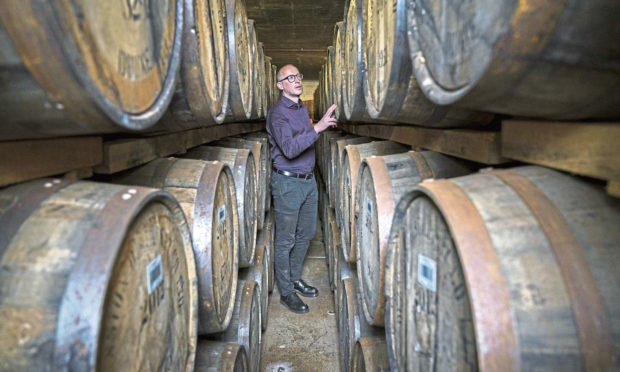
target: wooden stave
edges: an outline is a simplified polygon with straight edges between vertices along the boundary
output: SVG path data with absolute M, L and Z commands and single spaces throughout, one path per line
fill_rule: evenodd
M 239 225 L 238 234 L 239 238 L 238 248 L 239 254 L 238 267 L 250 267 L 253 263 L 256 240 L 256 223 L 252 223 L 256 218 L 255 210 L 256 192 L 251 190 L 255 187 L 255 176 L 253 155 L 248 149 L 236 149 L 224 147 L 210 146 L 199 146 L 187 152 L 182 157 L 186 159 L 193 159 L 215 161 L 220 161 L 225 163 L 232 169 L 235 186 L 237 201 L 237 212 Z M 254 196 L 247 199 L 248 195 Z M 248 217 L 248 213 L 253 214 Z
M 222 341 L 231 342 L 239 344 L 246 352 L 248 371 L 255 372 L 259 371 L 262 342 L 260 303 L 257 283 L 252 280 L 239 280 L 237 284 L 237 297 L 233 319 L 228 329 L 224 332 L 218 335 L 216 338 Z
M 269 260 L 267 247 L 264 245 L 257 245 L 255 258 L 254 261 L 254 265 L 244 270 L 240 274 L 240 278 L 243 280 L 251 280 L 255 281 L 258 287 L 259 299 L 261 310 L 261 329 L 263 332 L 266 330 L 268 317 L 267 316 L 269 294 L 268 290 L 269 272 Z
M 497 234 L 508 233 L 504 230 L 518 229 L 519 240 L 531 240 L 521 244 L 540 251 L 524 266 L 530 271 L 537 271 L 536 266 L 544 265 L 546 276 L 531 284 L 540 292 L 515 297 L 508 293 L 508 276 L 505 266 L 493 281 L 501 283 L 488 289 L 489 299 L 487 308 L 476 307 L 475 298 L 471 306 L 475 323 L 471 330 L 478 356 L 474 368 L 489 370 L 505 370 L 507 365 L 515 369 L 548 368 L 550 364 L 571 370 L 613 370 L 618 341 L 613 346 L 610 333 L 617 331 L 612 326 L 618 303 L 616 285 L 610 278 L 616 276 L 612 263 L 619 236 L 615 230 L 601 240 L 590 229 L 620 218 L 620 205 L 596 186 L 579 179 L 537 166 L 525 166 L 508 170 L 492 171 L 435 183 L 424 182 L 402 198 L 398 206 L 390 239 L 392 243 L 399 239 L 397 227 L 412 202 L 425 197 L 436 208 L 450 234 L 458 243 L 460 261 L 467 257 L 462 250 L 465 241 L 453 233 L 461 229 L 446 208 L 447 190 L 463 190 L 455 194 L 461 201 L 464 194 L 468 203 L 482 213 L 476 217 L 488 230 L 487 235 L 478 237 L 471 242 L 479 247 L 481 239 L 487 240 L 491 248 L 501 242 Z M 399 310 L 391 305 L 398 296 L 395 291 L 396 285 L 386 281 L 386 298 L 389 305 L 386 309 L 386 332 L 392 368 L 403 366 L 404 362 L 395 352 L 398 330 L 388 319 L 395 319 Z M 567 294 L 561 277 L 572 278 L 568 273 L 583 264 L 590 268 L 571 284 L 589 282 L 596 290 L 584 295 L 584 303 L 579 304 L 572 301 L 580 296 Z M 587 249 L 582 248 L 582 257 L 567 265 L 545 262 L 547 256 L 556 259 L 559 246 L 552 248 L 551 237 L 562 240 L 567 249 L 561 248 L 562 255 L 571 253 L 570 238 L 574 238 L 577 245 L 590 245 Z M 488 226 L 495 214 L 486 211 L 492 203 L 507 204 L 500 210 L 529 219 L 527 223 L 503 225 L 502 230 Z M 557 324 L 545 326 L 544 319 L 561 320 L 557 309 L 548 315 L 539 314 L 528 317 L 523 316 L 523 302 L 533 302 L 528 306 L 532 311 L 541 306 L 540 299 L 573 314 Z M 472 273 L 471 261 L 463 265 L 467 299 L 472 297 L 471 283 L 481 284 L 480 273 L 488 280 L 488 271 L 493 266 L 478 266 L 479 273 Z M 388 257 L 388 273 L 393 278 L 402 277 L 402 269 L 394 264 L 400 254 L 389 252 Z M 481 348 L 479 337 L 492 337 L 490 331 L 500 331 L 504 337 L 495 341 L 492 350 Z M 574 323 L 572 331 L 561 327 L 562 323 L 577 322 L 597 318 L 597 327 L 580 329 Z M 564 228 L 553 226 L 564 233 L 555 237 L 544 231 L 540 224 L 558 224 L 557 215 L 563 220 Z M 526 335 L 520 327 L 529 327 L 535 338 L 535 345 L 529 346 L 520 339 Z M 587 333 L 600 335 L 587 343 L 589 351 L 584 351 L 577 339 Z M 491 311 L 495 314 L 493 324 L 486 323 L 478 316 L 485 311 Z M 588 307 L 588 312 L 574 318 L 574 309 L 581 306 Z M 514 187 L 524 180 L 534 189 L 527 190 Z M 546 350 L 546 359 L 536 355 L 531 349 Z M 559 331 L 562 335 L 558 338 L 566 347 L 551 341 Z M 505 258 L 498 254 L 490 265 L 496 265 Z M 550 286 L 549 275 L 561 278 Z M 498 311 L 498 305 L 508 306 L 507 311 Z M 482 260 L 489 261 L 488 253 L 481 253 Z M 583 220 L 584 206 L 589 218 Z M 489 195 L 489 187 L 499 191 Z M 514 309 L 514 303 L 520 303 L 521 309 Z M 566 340 L 577 348 L 570 350 Z M 534 235 L 542 236 L 533 244 Z M 520 314 L 518 323 L 514 318 L 515 313 Z M 485 187 L 488 192 L 482 193 L 480 187 Z M 586 220 L 589 227 L 581 228 Z M 529 225 L 530 235 L 524 228 Z M 543 198 L 535 198 L 537 192 Z M 548 286 L 541 285 L 543 279 Z M 511 260 L 524 260 L 516 257 Z
M 244 121 L 251 118 L 252 108 L 253 92 L 250 85 L 253 80 L 249 34 L 245 2 L 241 0 L 226 0 L 229 63 L 230 73 L 230 88 L 229 109 L 225 121 Z M 239 50 L 236 49 L 239 44 Z M 240 29 L 235 26 L 238 25 Z
M 341 210 L 343 218 L 340 228 L 345 232 L 341 234 L 343 251 L 346 260 L 350 262 L 355 262 L 355 226 L 354 222 L 355 202 L 354 193 L 357 187 L 358 171 L 363 159 L 370 156 L 376 156 L 387 155 L 402 152 L 406 152 L 409 148 L 404 145 L 390 141 L 375 141 L 357 145 L 346 145 L 340 162 L 342 169 L 340 184 Z M 351 182 L 347 185 L 344 181 L 348 179 Z
M 196 355 L 196 365 L 195 370 L 200 371 L 204 370 L 208 371 L 213 370 L 224 372 L 247 372 L 247 357 L 244 348 L 237 344 L 206 340 L 199 340 Z
M 334 277 L 334 244 L 335 246 L 334 237 L 334 233 L 337 229 L 335 227 L 334 218 L 335 220 L 333 208 L 327 208 L 327 218 L 326 229 L 324 232 L 324 241 L 325 255 L 327 263 L 328 269 L 328 281 L 331 291 L 334 291 L 335 287 Z
M 340 176 L 339 174 L 340 168 L 339 160 L 340 160 L 339 152 L 338 141 L 345 140 L 350 140 L 360 138 L 364 138 L 353 134 L 346 134 L 342 137 L 329 138 L 327 142 L 328 159 L 329 169 L 330 187 L 329 191 L 330 195 L 330 199 L 338 203 L 338 188 Z
M 105 49 L 87 43 L 95 40 L 97 35 L 83 35 L 92 28 L 77 27 L 77 23 L 88 23 L 89 16 L 94 10 L 86 8 L 73 17 L 74 8 L 64 7 L 60 4 L 24 4 L 21 0 L 6 4 L 1 16 L 0 39 L 4 39 L 3 51 L 11 56 L 9 65 L 1 67 L 9 73 L 11 87 L 25 94 L 7 94 L 2 97 L 6 115 L 2 115 L 1 140 L 44 138 L 72 135 L 136 131 L 150 128 L 163 116 L 173 95 L 180 63 L 183 10 L 182 2 L 177 0 L 171 9 L 174 15 L 163 20 L 162 25 L 167 23 L 162 32 L 166 53 L 145 76 L 137 86 L 132 79 L 127 79 L 105 59 L 99 59 L 95 67 L 96 55 Z M 158 63 L 162 64 L 165 76 L 154 76 Z M 113 89 L 108 86 L 111 75 L 117 82 Z M 141 89 L 152 90 L 153 94 L 140 93 Z M 31 28 L 32 23 L 39 26 L 35 29 Z M 138 90 L 138 94 L 133 94 L 130 90 Z
M 488 52 L 475 45 L 469 45 L 465 50 L 478 54 L 474 59 L 465 57 L 458 64 L 471 67 L 470 73 L 460 71 L 461 79 L 457 82 L 438 71 L 436 57 L 428 51 L 437 48 L 437 42 L 427 36 L 430 28 L 427 21 L 418 17 L 413 2 L 408 1 L 409 44 L 415 75 L 419 81 L 425 81 L 423 92 L 430 100 L 440 105 L 451 104 L 465 108 L 519 116 L 561 120 L 608 119 L 620 117 L 620 98 L 615 88 L 620 81 L 620 75 L 614 55 L 619 52 L 612 38 L 617 35 L 618 28 L 613 26 L 614 16 L 620 9 L 617 3 L 603 0 L 595 2 L 580 1 L 530 4 L 532 9 L 522 3 L 514 4 L 503 2 L 496 5 L 497 13 L 492 16 L 502 28 L 487 29 L 481 30 L 491 48 L 487 48 Z M 470 40 L 474 40 L 479 35 L 472 35 L 479 24 L 469 16 L 457 11 L 460 20 L 469 21 Z M 434 14 L 426 9 L 421 9 L 427 20 L 433 18 Z M 473 13 L 480 11 L 478 3 L 472 6 Z M 424 6 L 420 2 L 415 2 L 419 9 Z M 580 91 L 571 96 L 566 92 Z M 574 89 L 585 85 L 588 89 Z M 475 59 L 475 63 L 466 63 Z M 584 22 L 585 13 L 588 21 Z
M 351 369 L 355 344 L 359 338 L 381 334 L 381 330 L 371 326 L 365 322 L 363 315 L 360 314 L 357 299 L 357 282 L 354 276 L 342 279 L 342 286 L 339 295 L 339 323 L 341 328 L 339 328 L 339 345 L 344 348 L 339 351 L 341 370 L 350 371 Z
M 267 115 L 268 111 L 275 102 L 273 99 L 274 94 L 273 92 L 274 86 L 273 81 L 275 81 L 273 76 L 272 63 L 272 59 L 270 56 L 264 55 L 265 73 L 265 82 L 264 86 L 265 92 L 265 100 L 264 98 L 265 108 L 264 106 L 265 118 Z
M 269 149 L 264 144 L 266 141 L 233 137 L 228 137 L 211 143 L 217 146 L 240 148 L 244 148 L 250 150 L 253 154 L 255 162 L 256 178 L 257 191 L 256 194 L 256 212 L 258 225 L 257 228 L 262 229 L 264 225 L 265 205 L 266 194 L 268 190 L 266 184 L 267 174 L 270 170 L 267 163 L 269 159 L 268 155 Z
M 367 371 L 378 372 L 389 372 L 390 370 L 389 362 L 387 356 L 387 352 L 385 336 L 363 337 L 357 340 L 354 352 L 352 371 L 358 371 L 363 372 Z
M 477 168 L 474 164 L 431 151 L 416 152 L 410 151 L 405 153 L 365 158 L 360 166 L 356 190 L 355 219 L 355 249 L 361 308 L 367 322 L 375 326 L 384 326 L 384 315 L 385 303 L 384 290 L 385 270 L 389 236 L 395 207 L 402 196 L 423 180 L 449 178 L 462 176 L 472 173 Z M 374 238 L 365 234 L 368 230 L 368 215 L 362 211 L 359 203 L 360 199 L 372 202 L 372 226 L 377 232 Z M 373 280 L 368 278 L 370 272 L 378 272 L 378 277 Z M 372 251 L 376 254 L 369 257 L 362 252 Z M 378 294 L 378 298 L 372 300 L 373 292 Z M 367 191 L 371 193 L 372 198 L 368 199 Z M 366 183 L 371 187 L 368 191 L 365 187 Z
M 221 306 L 221 288 L 215 285 L 215 279 L 220 278 L 222 274 L 214 272 L 214 267 L 223 267 L 220 263 L 214 261 L 213 242 L 218 241 L 224 246 L 229 246 L 228 256 L 231 260 L 229 265 L 230 281 L 221 284 L 223 288 L 232 288 L 236 287 L 239 255 L 238 248 L 238 215 L 236 203 L 236 193 L 232 171 L 227 164 L 217 161 L 209 161 L 173 158 L 160 158 L 140 167 L 118 174 L 107 180 L 119 184 L 134 185 L 157 188 L 167 192 L 174 196 L 183 210 L 192 235 L 195 262 L 198 276 L 198 297 L 199 301 L 198 334 L 200 335 L 224 331 L 228 327 L 235 302 L 235 293 L 231 293 Z M 223 240 L 216 236 L 217 227 L 214 228 L 214 218 L 217 211 L 215 197 L 218 183 L 225 178 L 231 202 L 224 211 L 229 215 L 230 232 Z
M 489 125 L 495 117 L 490 114 L 477 112 L 465 109 L 436 105 L 425 97 L 413 73 L 407 38 L 407 23 L 406 0 L 399 0 L 392 2 L 386 2 L 382 0 L 372 0 L 363 4 L 363 20 L 365 35 L 362 55 L 365 68 L 363 81 L 365 102 L 368 115 L 373 119 L 441 128 Z M 373 42 L 368 40 L 374 36 L 385 35 L 372 27 L 380 27 L 381 21 L 387 32 L 387 39 Z M 382 12 L 376 17 L 377 3 L 382 4 Z M 384 14 L 394 14 L 388 22 Z M 380 70 L 385 70 L 386 76 L 381 76 Z M 383 43 L 389 44 L 382 49 Z M 370 47 L 376 45 L 377 50 Z M 391 4 L 392 8 L 388 9 Z
M 37 340 L 36 334 L 21 334 L 24 343 L 29 339 L 40 357 L 47 350 L 48 360 L 33 361 L 31 348 L 20 366 L 10 367 L 10 360 L 19 361 L 19 351 L 14 350 L 7 354 L 2 350 L 4 368 L 33 369 L 32 362 L 43 363 L 36 369 L 75 370 L 98 370 L 103 359 L 110 363 L 110 358 L 102 355 L 107 333 L 114 329 L 105 327 L 103 317 L 108 317 L 106 308 L 111 306 L 113 285 L 110 281 L 123 262 L 116 254 L 128 244 L 126 238 L 140 222 L 140 218 L 149 207 L 157 204 L 169 212 L 168 217 L 179 234 L 181 254 L 175 248 L 174 257 L 181 258 L 179 267 L 188 270 L 179 276 L 187 275 L 189 285 L 182 285 L 173 306 L 177 304 L 186 310 L 187 340 L 177 340 L 188 348 L 181 353 L 186 372 L 194 369 L 198 308 L 196 275 L 190 233 L 180 206 L 169 193 L 148 188 L 105 184 L 86 181 L 75 182 L 57 179 L 40 179 L 4 189 L 1 194 L 5 202 L 1 217 L 4 238 L 0 243 L 0 257 L 8 259 L 3 267 L 3 300 L 0 306 L 5 324 L 9 324 L 10 307 L 18 306 L 22 315 L 27 310 L 25 301 L 34 300 L 35 310 L 29 317 L 49 306 L 57 307 L 47 314 L 48 330 L 41 330 L 48 340 Z M 10 261 L 19 262 L 12 246 L 19 243 L 21 252 L 30 245 L 14 233 L 34 227 L 46 241 L 30 247 L 38 250 L 67 249 L 74 253 L 65 251 L 63 256 L 56 255 L 57 263 L 49 263 L 46 272 L 51 278 L 40 278 L 41 283 L 61 284 L 56 291 L 49 291 L 43 296 L 30 296 L 20 299 L 10 299 L 11 268 Z M 1 330 L 3 345 L 10 349 L 11 330 Z M 119 292 L 115 292 L 115 307 L 122 310 L 124 301 Z M 46 227 L 52 231 L 63 231 L 54 238 L 40 233 Z M 162 360 L 154 362 L 159 366 L 174 357 L 161 355 Z M 167 337 L 162 343 L 176 343 L 177 337 Z M 35 284 L 32 274 L 26 279 L 31 289 Z M 174 328 L 179 325 L 169 313 L 167 317 Z M 72 208 L 71 217 L 62 219 L 62 214 Z M 45 327 L 43 315 L 36 324 Z M 169 266 L 170 257 L 166 256 L 163 266 Z M 35 270 L 40 274 L 44 272 L 41 267 Z M 21 270 L 29 269 L 21 262 Z M 130 355 L 131 361 L 136 359 L 136 355 Z M 56 249 L 52 240 L 58 240 Z M 132 347 L 122 341 L 123 347 Z M 142 322 L 138 334 L 146 323 Z M 28 324 L 22 317 L 22 325 Z M 48 304 L 35 304 L 44 301 Z M 129 306 L 135 310 L 138 306 Z M 83 213 L 82 218 L 75 218 Z

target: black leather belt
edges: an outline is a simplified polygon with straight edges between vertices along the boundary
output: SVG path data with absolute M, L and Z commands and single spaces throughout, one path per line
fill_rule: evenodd
M 281 174 L 285 176 L 296 178 L 305 179 L 312 179 L 313 177 L 313 173 L 305 174 L 299 174 L 291 172 L 286 171 L 284 170 L 274 169 L 276 173 Z

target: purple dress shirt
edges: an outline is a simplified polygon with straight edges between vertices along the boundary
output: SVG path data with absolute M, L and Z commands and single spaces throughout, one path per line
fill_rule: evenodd
M 278 169 L 301 174 L 307 174 L 312 172 L 315 164 L 315 150 L 313 144 L 320 136 L 314 130 L 311 124 L 307 109 L 301 100 L 296 103 L 287 98 L 282 95 L 278 102 L 268 111 L 266 129 L 269 135 L 269 140 L 271 144 L 271 155 L 273 162 L 273 166 Z

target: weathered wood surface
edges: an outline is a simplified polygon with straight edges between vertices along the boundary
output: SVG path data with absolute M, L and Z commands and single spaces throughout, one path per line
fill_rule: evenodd
M 50 176 L 97 165 L 101 162 L 103 157 L 102 146 L 102 139 L 98 137 L 81 137 L 77 138 L 48 139 L 21 141 L 0 142 L 0 186 L 4 186 L 41 177 Z
M 248 140 L 252 140 L 261 142 L 261 152 L 264 157 L 261 161 L 261 168 L 264 172 L 264 178 L 265 190 L 264 194 L 265 198 L 265 212 L 269 211 L 271 207 L 271 196 L 270 183 L 272 167 L 271 152 L 271 146 L 269 141 L 267 131 L 258 131 L 250 133 L 244 134 L 243 133 L 242 137 Z
M 252 73 L 252 82 L 251 86 L 252 92 L 252 105 L 251 118 L 254 119 L 264 118 L 265 114 L 263 111 L 263 101 L 262 103 L 264 88 L 264 69 L 263 50 L 259 48 L 257 31 L 253 20 L 248 18 L 248 32 Z
M 258 286 L 259 298 L 261 310 L 261 324 L 262 332 L 266 330 L 268 318 L 268 304 L 269 296 L 268 285 L 270 273 L 269 272 L 269 268 L 270 262 L 267 248 L 263 245 L 257 245 L 255 252 L 254 265 L 246 269 L 242 269 L 239 274 L 241 280 L 254 280 Z
M 224 332 L 216 336 L 217 340 L 228 342 L 233 342 L 242 346 L 246 352 L 248 371 L 253 372 L 258 372 L 260 365 L 262 336 L 261 327 L 261 310 L 259 289 L 257 283 L 252 280 L 238 280 L 235 310 L 229 328 Z
M 0 277 L 2 284 L 0 294 L 0 367 L 4 370 L 130 370 L 163 368 L 190 372 L 194 370 L 197 318 L 197 284 L 190 232 L 180 207 L 168 193 L 148 188 L 85 182 L 73 182 L 56 179 L 41 179 L 3 189 L 0 193 Z
M 357 372 L 390 372 L 389 360 L 387 354 L 387 349 L 385 335 L 369 337 L 362 337 L 357 341 L 353 355 L 353 360 L 352 371 Z
M 216 126 L 195 129 L 153 136 L 112 140 L 103 142 L 103 162 L 94 168 L 95 173 L 108 174 L 119 172 L 146 163 L 159 157 L 164 157 L 179 153 L 183 153 L 188 149 L 226 137 L 248 132 L 264 129 L 265 122 L 258 122 L 254 123 L 228 123 Z
M 189 159 L 164 158 L 158 159 L 143 166 L 116 175 L 106 180 L 119 184 L 136 185 L 163 189 L 174 196 L 183 210 L 191 232 L 198 278 L 199 313 L 198 334 L 205 334 L 223 331 L 227 328 L 231 318 L 236 295 L 231 289 L 236 287 L 238 267 L 238 220 L 236 192 L 233 175 L 230 167 L 224 163 Z
M 258 224 L 257 229 L 262 229 L 264 224 L 265 210 L 265 202 L 266 194 L 268 190 L 266 182 L 268 172 L 270 172 L 268 161 L 271 157 L 268 157 L 268 147 L 264 145 L 266 141 L 260 140 L 253 140 L 242 138 L 227 137 L 210 144 L 211 145 L 226 147 L 241 148 L 251 150 L 255 164 L 254 168 L 256 172 L 255 178 L 256 192 L 256 216 Z
M 195 367 L 195 371 L 202 371 L 241 372 L 247 372 L 248 368 L 247 363 L 247 357 L 244 348 L 239 344 L 231 342 L 224 342 L 205 340 L 200 340 L 197 346 Z
M 454 129 L 433 129 L 410 126 L 364 125 L 338 124 L 342 129 L 348 132 L 363 136 L 371 136 L 410 145 L 485 164 L 491 165 L 504 163 L 509 160 L 502 156 L 501 145 L 501 132 Z
M 407 43 L 407 0 L 399 0 L 388 2 L 381 0 L 369 0 L 363 8 L 363 32 L 364 36 L 363 55 L 363 65 L 366 70 L 364 74 L 364 93 L 367 112 L 371 118 L 432 127 L 455 127 L 490 125 L 494 115 L 444 105 L 440 106 L 432 102 L 424 95 L 413 73 L 411 60 Z
M 135 3 L 119 2 L 112 3 L 90 2 L 75 6 L 47 3 L 42 5 L 34 1 L 11 0 L 4 3 L 0 19 L 3 25 L 0 31 L 4 58 L 0 69 L 8 74 L 7 80 L 3 81 L 0 118 L 0 140 L 26 139 L 143 130 L 153 126 L 166 110 L 172 96 L 180 63 L 181 31 L 183 16 L 182 1 L 167 2 L 162 0 Z
M 228 108 L 229 96 L 230 76 L 228 52 L 226 0 L 208 0 L 202 1 L 192 0 L 184 2 L 183 41 L 181 71 L 181 80 L 170 105 L 171 119 L 181 124 L 187 128 L 219 124 L 223 122 Z
M 223 162 L 229 166 L 233 173 L 234 182 L 236 193 L 236 199 L 238 222 L 238 235 L 239 267 L 248 267 L 252 265 L 254 260 L 256 241 L 257 222 L 256 209 L 256 175 L 254 158 L 251 152 L 245 149 L 236 149 L 212 146 L 200 146 L 188 152 L 183 157 L 189 159 L 193 159 Z
M 384 288 L 386 257 L 388 248 L 388 242 L 395 206 L 403 195 L 412 190 L 414 186 L 426 179 L 437 179 L 457 177 L 469 174 L 478 169 L 475 164 L 430 151 L 418 152 L 410 151 L 405 153 L 372 157 L 366 157 L 360 166 L 358 183 L 355 191 L 354 224 L 355 240 L 354 238 L 361 310 L 367 322 L 376 326 L 383 326 L 385 305 Z
M 617 23 L 617 16 L 620 12 L 620 3 L 614 0 L 535 2 L 496 1 L 491 8 L 485 1 L 475 1 L 464 7 L 460 0 L 450 0 L 437 7 L 434 2 L 410 1 L 409 21 L 409 43 L 416 76 L 423 86 L 424 91 L 430 99 L 442 105 L 453 103 L 463 107 L 518 116 L 565 120 L 620 117 L 620 68 L 617 63 L 617 56 L 620 51 L 617 40 L 620 30 Z
M 406 146 L 392 141 L 376 141 L 357 145 L 347 145 L 342 155 L 340 163 L 342 167 L 340 183 L 339 187 L 341 188 L 340 197 L 342 201 L 341 208 L 342 218 L 341 229 L 342 231 L 341 236 L 344 255 L 346 260 L 350 262 L 355 262 L 355 204 L 356 206 L 355 192 L 357 185 L 359 168 L 362 162 L 366 157 L 377 156 L 406 152 L 410 149 Z
M 339 352 L 341 368 L 348 372 L 353 364 L 353 355 L 358 338 L 382 334 L 382 329 L 373 327 L 364 321 L 364 317 L 360 312 L 357 300 L 357 283 L 354 277 L 342 278 L 341 289 L 339 292 L 339 343 L 340 348 Z
M 230 86 L 229 111 L 226 118 L 227 121 L 243 121 L 251 118 L 252 109 L 253 81 L 253 69 L 251 57 L 250 44 L 247 15 L 244 1 L 240 0 L 226 0 L 226 10 L 228 41 L 228 48 L 230 72 Z
M 611 371 L 617 369 L 618 342 L 616 338 L 620 304 L 618 272 L 620 233 L 620 202 L 608 196 L 600 187 L 546 168 L 528 166 L 423 183 L 402 198 L 395 213 L 386 269 L 386 331 L 391 367 L 397 369 L 449 370 L 476 369 L 493 371 L 542 369 Z
M 502 126 L 502 155 L 509 158 L 529 163 L 541 165 L 574 173 L 606 180 L 620 180 L 620 123 L 579 123 L 557 122 L 515 121 L 503 121 Z

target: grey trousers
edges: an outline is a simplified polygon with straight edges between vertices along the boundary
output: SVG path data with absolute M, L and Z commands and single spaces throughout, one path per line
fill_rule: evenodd
M 271 179 L 271 190 L 273 198 L 273 205 L 275 220 L 275 279 L 281 296 L 287 296 L 295 291 L 292 282 L 300 279 L 303 264 L 311 239 L 315 236 L 318 204 L 318 192 L 315 179 L 301 179 L 285 176 L 278 173 L 272 172 Z

